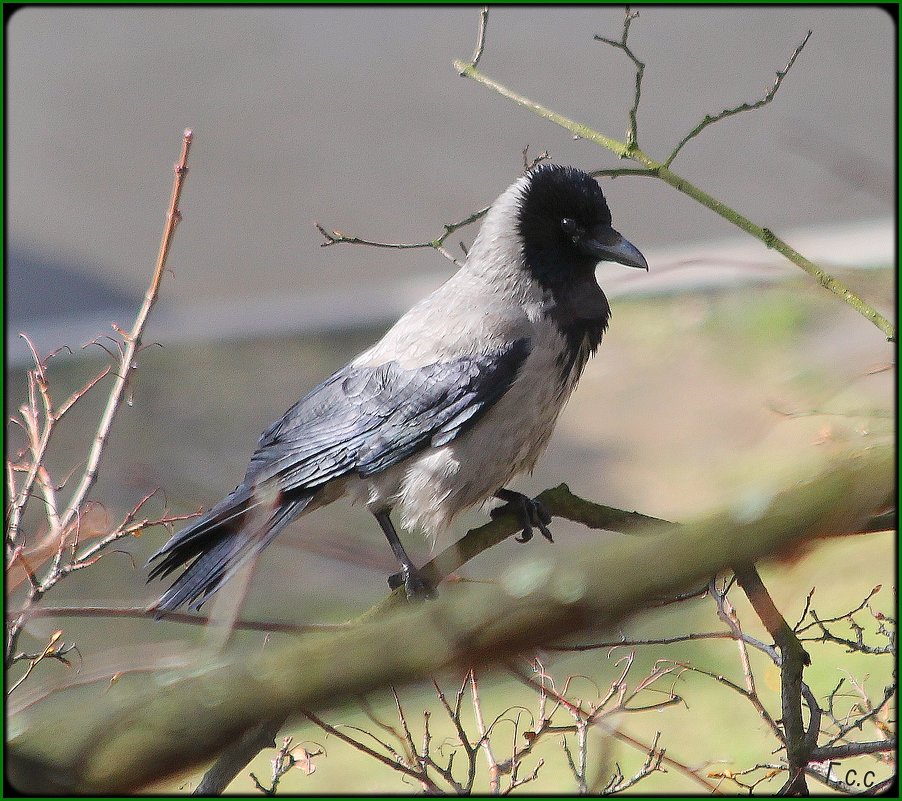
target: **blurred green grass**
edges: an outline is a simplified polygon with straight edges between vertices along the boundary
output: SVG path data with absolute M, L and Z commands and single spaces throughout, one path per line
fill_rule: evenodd
M 751 476 L 734 465 L 753 464 L 751 479 L 770 474 L 803 453 L 895 431 L 894 350 L 872 326 L 816 285 L 800 280 L 773 285 L 616 301 L 611 327 L 535 473 L 517 486 L 532 492 L 567 480 L 574 492 L 597 501 L 675 520 L 699 514 L 740 492 Z M 95 491 L 97 524 L 119 518 L 148 491 L 158 487 L 172 511 L 185 512 L 209 506 L 239 481 L 259 433 L 307 390 L 380 335 L 373 329 L 325 337 L 146 349 L 141 356 L 130 405 L 121 409 Z M 244 609 L 245 617 L 302 623 L 344 620 L 381 598 L 393 560 L 367 512 L 337 504 L 293 526 L 260 559 Z M 683 674 L 673 687 L 686 703 L 659 711 L 625 716 L 615 722 L 637 739 L 650 743 L 657 730 L 669 756 L 693 767 L 715 761 L 710 770 L 739 769 L 770 759 L 774 742 L 750 705 L 722 685 L 699 675 Z M 884 586 L 872 604 L 890 615 L 895 605 L 895 537 L 881 534 L 816 543 L 793 561 L 768 564 L 761 573 L 786 619 L 798 619 L 810 588 L 816 587 L 813 605 L 823 617 L 855 607 L 877 583 Z M 203 659 L 211 638 L 200 628 L 138 620 L 34 620 L 22 645 L 35 644 L 58 627 L 80 647 L 82 674 L 119 660 L 126 668 L 154 655 L 194 650 Z M 162 586 L 145 587 L 142 561 L 166 536 L 158 529 L 121 545 L 132 557 L 116 553 L 65 580 L 47 599 L 48 604 L 139 605 L 150 601 Z M 418 792 L 398 775 L 307 724 L 290 728 L 297 741 L 317 741 L 328 750 L 309 777 L 296 769 L 282 780 L 281 792 Z M 821 702 L 843 676 L 857 676 L 876 700 L 891 678 L 893 657 L 863 657 L 829 644 L 813 644 L 806 679 Z M 631 676 L 641 678 L 659 658 L 685 661 L 743 682 L 735 644 L 727 640 L 638 648 Z M 546 666 L 558 681 L 580 674 L 572 691 L 587 702 L 608 689 L 626 649 L 548 656 Z M 645 614 L 623 627 L 628 636 L 647 637 L 721 628 L 708 598 Z M 102 400 L 102 390 L 84 399 L 54 435 L 53 470 L 63 476 L 80 463 Z M 557 737 L 548 737 L 525 762 L 524 773 L 546 758 L 538 780 L 523 787 L 524 792 L 572 792 L 575 787 Z M 416 742 L 422 741 L 422 712 L 429 708 L 434 743 L 447 742 L 452 733 L 429 685 L 400 690 Z M 487 720 L 516 705 L 535 711 L 536 695 L 504 675 L 485 676 L 480 685 Z M 93 358 L 54 359 L 49 373 L 59 399 L 103 366 L 102 352 L 93 347 Z M 645 756 L 594 734 L 590 761 L 595 772 L 610 771 L 615 759 L 629 777 Z M 885 312 L 895 302 L 892 270 L 857 272 L 847 279 Z M 488 580 L 500 573 L 518 545 L 509 542 L 464 568 L 463 576 Z M 756 653 L 751 654 L 760 694 L 774 718 L 780 717 L 776 670 Z M 700 788 L 672 769 L 638 784 L 638 792 L 695 792 Z M 615 536 L 555 520 L 556 549 L 590 537 L 600 544 Z M 63 665 L 44 663 L 25 687 L 35 694 L 74 677 Z M 323 713 L 329 723 L 375 728 L 351 705 Z M 747 634 L 768 638 L 736 590 L 731 594 Z M 7 375 L 7 408 L 15 409 L 23 399 L 24 373 Z M 264 634 L 239 633 L 228 646 L 237 650 L 267 647 Z M 398 722 L 387 691 L 369 700 L 383 720 Z M 54 697 L 89 704 L 104 682 Z M 506 758 L 514 727 L 499 723 L 496 756 Z M 270 751 L 249 767 L 267 785 Z M 428 558 L 429 546 L 414 535 L 407 537 L 417 560 Z M 485 517 L 475 511 L 457 524 L 454 537 Z M 884 779 L 889 768 L 862 758 L 844 762 L 844 769 L 866 761 Z M 253 789 L 246 770 L 229 789 L 244 793 Z M 462 676 L 440 677 L 445 693 L 453 694 Z M 164 787 L 191 787 L 200 772 Z M 765 793 L 778 790 L 780 778 L 759 788 Z M 476 788 L 487 788 L 484 760 Z M 525 547 L 552 547 L 536 541 Z

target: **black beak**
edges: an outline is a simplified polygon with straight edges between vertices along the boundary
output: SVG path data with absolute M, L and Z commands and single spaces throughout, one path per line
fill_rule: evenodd
M 618 232 L 608 225 L 595 227 L 579 241 L 579 246 L 586 254 L 594 257 L 601 261 L 609 261 L 648 271 L 647 261 L 638 249 Z

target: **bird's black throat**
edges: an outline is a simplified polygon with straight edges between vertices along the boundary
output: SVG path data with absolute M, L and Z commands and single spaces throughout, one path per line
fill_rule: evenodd
M 580 376 L 588 359 L 597 349 L 608 326 L 611 310 L 608 300 L 595 278 L 595 260 L 570 253 L 563 253 L 557 248 L 527 247 L 524 260 L 531 275 L 545 292 L 549 302 L 545 315 L 557 326 L 565 342 L 565 347 L 558 361 L 561 370 L 560 377 L 562 385 Z
M 565 341 L 565 347 L 558 361 L 561 371 L 561 382 L 566 383 L 580 375 L 588 359 L 599 346 L 611 315 L 610 305 L 604 293 L 595 281 L 594 270 L 583 277 L 555 290 L 551 290 L 553 304 L 546 313 L 559 330 Z

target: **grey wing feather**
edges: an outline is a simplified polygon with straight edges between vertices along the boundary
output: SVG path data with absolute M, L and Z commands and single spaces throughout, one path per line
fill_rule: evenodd
M 403 369 L 394 361 L 377 367 L 346 367 L 315 388 L 263 434 L 242 484 L 204 515 L 173 536 L 149 561 L 155 563 L 149 578 L 168 575 L 182 565 L 189 565 L 154 606 L 159 612 L 174 609 L 186 603 L 197 609 L 253 555 L 260 552 L 292 519 L 303 512 L 326 481 L 352 472 L 365 477 L 390 467 L 428 445 L 442 446 L 457 437 L 509 389 L 529 351 L 528 340 L 522 339 L 492 353 L 459 358 L 414 369 Z
M 427 445 L 445 445 L 471 425 L 508 390 L 529 351 L 529 342 L 524 337 L 494 352 L 406 369 L 393 362 L 374 367 L 346 367 L 314 389 L 263 434 L 245 478 L 246 485 L 275 480 L 282 491 L 313 488 L 344 474 L 371 475 L 398 463 Z

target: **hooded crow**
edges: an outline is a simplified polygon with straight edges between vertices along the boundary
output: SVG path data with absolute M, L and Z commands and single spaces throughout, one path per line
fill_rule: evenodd
M 505 487 L 518 474 L 531 470 L 547 444 L 560 413 L 608 325 L 611 306 L 595 279 L 596 264 L 604 260 L 648 270 L 647 262 L 638 249 L 612 228 L 609 208 L 598 182 L 578 169 L 543 163 L 517 180 L 492 204 L 462 267 L 449 280 L 405 314 L 377 343 L 309 392 L 263 433 L 242 483 L 204 515 L 177 533 L 151 559 L 150 578 L 165 576 L 187 565 L 152 608 L 170 611 L 186 603 L 195 610 L 297 517 L 343 497 L 367 505 L 387 538 L 402 570 L 388 581 L 393 587 L 403 583 L 408 597 L 427 597 L 435 593 L 407 556 L 389 515 L 396 510 L 404 527 L 436 536 L 461 512 L 495 496 L 518 514 L 525 543 L 536 528 L 550 541 L 549 516 L 539 503 Z

